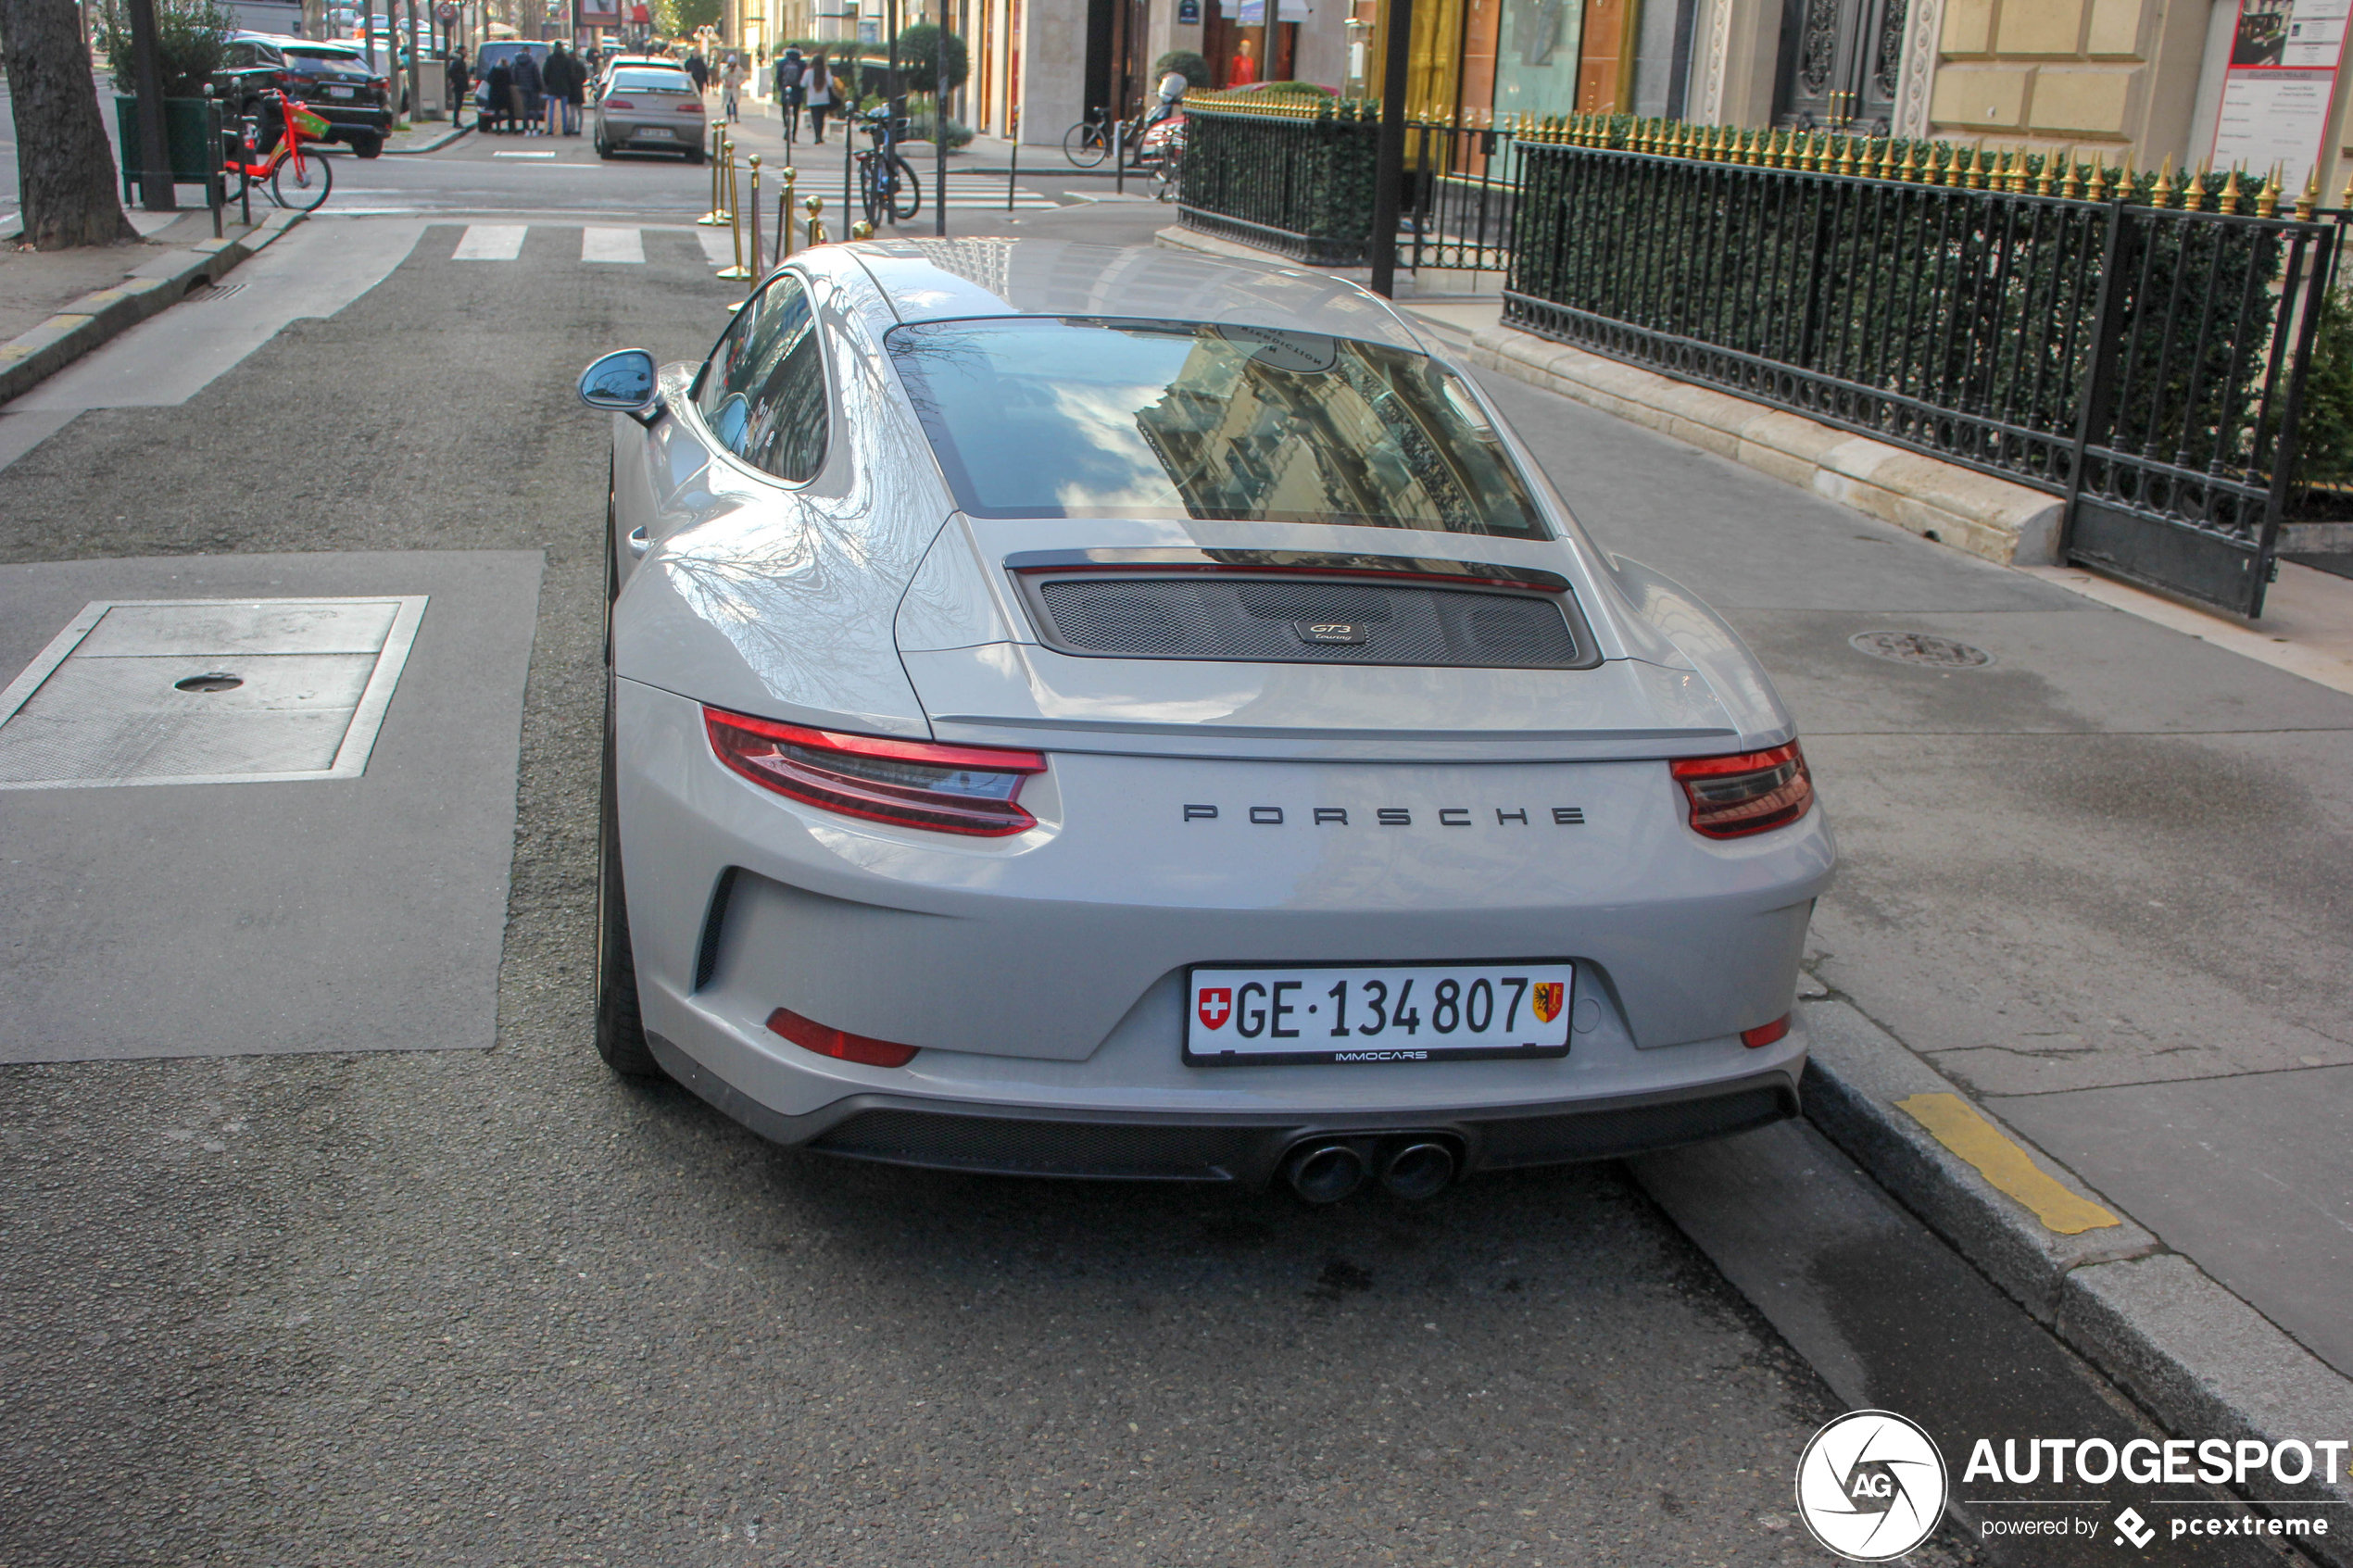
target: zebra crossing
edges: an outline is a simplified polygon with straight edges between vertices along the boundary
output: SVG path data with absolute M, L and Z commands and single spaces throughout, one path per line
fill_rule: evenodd
M 466 225 L 450 256 L 452 261 L 511 262 L 520 260 L 534 224 L 477 223 Z M 643 227 L 578 225 L 580 261 L 588 265 L 645 265 L 648 259 Z M 715 270 L 736 264 L 737 238 L 731 226 L 698 227 L 691 230 L 706 259 Z M 903 231 L 912 238 L 929 234 L 928 220 L 920 216 Z M 950 211 L 967 207 L 1001 207 L 1001 203 L 950 201 Z M 1039 196 L 1034 204 L 1020 203 L 1052 207 L 1062 205 Z M 774 235 L 763 228 L 763 249 L 773 246 Z M 571 231 L 575 225 L 536 225 L 547 230 Z M 684 225 L 657 228 L 656 232 L 681 232 Z M 829 229 L 836 226 L 837 219 L 830 211 L 825 215 Z

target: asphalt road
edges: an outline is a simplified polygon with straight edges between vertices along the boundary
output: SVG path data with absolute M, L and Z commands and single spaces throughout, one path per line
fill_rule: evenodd
M 699 170 L 598 165 L 577 142 L 551 160 L 499 159 L 479 136 L 444 154 L 365 166 L 396 216 L 315 219 L 296 238 L 386 261 L 347 269 L 349 303 L 285 322 L 181 402 L 82 411 L 0 471 L 0 562 L 272 551 L 538 550 L 547 559 L 522 718 L 515 854 L 493 1049 L 166 1060 L 0 1067 L 0 1563 L 1021 1563 L 1768 1564 L 1824 1560 L 1790 1514 L 1792 1467 L 1809 1432 L 1844 1406 L 1617 1164 L 1480 1179 L 1413 1209 L 1374 1196 L 1312 1211 L 1284 1196 L 975 1179 L 867 1167 L 774 1149 L 677 1089 L 614 1081 L 588 1047 L 606 430 L 572 400 L 577 367 L 624 341 L 678 358 L 704 351 L 737 291 L 712 279 L 677 216 L 699 205 Z M 1146 235 L 1165 215 L 1115 205 L 958 220 L 955 231 Z M 453 262 L 455 211 L 533 225 L 513 263 Z M 580 215 L 647 228 L 644 265 L 595 267 L 578 260 Z M 1912 1562 L 1973 1561 L 1947 1540 Z

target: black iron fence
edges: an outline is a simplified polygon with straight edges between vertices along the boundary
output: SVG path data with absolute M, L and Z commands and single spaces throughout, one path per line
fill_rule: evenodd
M 2070 558 L 2252 614 L 2260 610 L 2291 470 L 2301 374 L 2330 262 L 2334 227 L 2276 210 L 2278 191 L 2230 175 L 2195 179 L 1955 148 L 1821 135 L 1673 131 L 1663 150 L 1593 144 L 1604 135 L 1522 141 L 1522 186 L 1506 323 L 2069 496 Z
M 2283 213 L 2277 187 L 2233 175 L 2158 173 L 1933 143 L 1579 117 L 1567 121 L 1473 128 L 1419 121 L 1409 129 L 1400 266 L 1507 270 L 1504 319 L 1510 325 L 2065 495 L 2070 558 L 2252 614 L 2259 611 L 2295 464 L 2299 395 L 2334 259 L 2335 230 L 2305 201 Z M 1354 265 L 1368 257 L 1378 107 L 1364 102 L 1268 103 L 1193 103 L 1180 200 L 1184 223 L 1321 265 Z
M 1356 100 L 1265 98 L 1252 95 L 1222 101 L 1193 97 L 1187 100 L 1188 134 L 1178 200 L 1181 221 L 1189 228 L 1272 250 L 1315 265 L 1355 266 L 1369 260 L 1378 106 Z M 1400 266 L 1501 271 L 1507 266 L 1519 175 L 1516 139 L 1508 129 L 1414 120 L 1407 127 L 1405 155 L 1408 186 L 1401 195 Z

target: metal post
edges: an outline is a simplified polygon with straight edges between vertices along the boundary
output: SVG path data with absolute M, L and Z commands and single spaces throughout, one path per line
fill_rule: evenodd
M 1376 161 L 1370 289 L 1379 295 L 1393 298 L 1399 191 L 1403 175 L 1406 85 L 1410 38 L 1412 0 L 1390 0 L 1384 44 L 1383 96 Z
M 780 265 L 789 257 L 792 244 L 792 231 L 791 209 L 794 203 L 794 189 L 797 179 L 797 169 L 788 164 L 781 172 L 778 212 L 776 222 L 777 239 L 776 263 Z
M 212 217 L 213 237 L 218 240 L 223 237 L 223 209 L 225 206 L 224 175 L 220 164 L 222 129 L 221 111 L 212 84 L 208 82 L 204 85 L 206 145 L 210 167 L 206 184 L 207 201 Z
M 253 135 L 255 121 L 252 117 L 242 117 L 241 121 L 241 163 L 248 169 L 255 160 Z M 252 181 L 249 173 L 242 173 L 241 178 L 241 221 L 247 230 L 252 228 L 251 203 Z
M 2116 276 L 2123 261 L 2127 218 L 2125 202 L 2120 198 L 2109 207 L 2094 318 L 2094 332 L 2077 412 L 2077 423 L 2056 554 L 2058 564 L 2068 564 L 2079 504 L 2084 486 L 2089 447 L 2096 420 L 2104 418 L 2110 396 L 2126 291 Z
M 731 138 L 723 137 L 723 146 L 725 152 L 727 205 L 731 217 L 734 261 L 731 267 L 718 270 L 717 277 L 733 281 L 750 278 L 753 272 L 745 264 L 740 192 L 735 177 L 734 144 Z
M 755 153 L 749 157 L 749 203 L 750 272 L 755 277 L 764 274 L 763 246 L 760 224 L 761 155 Z
M 846 214 L 853 210 L 852 178 L 853 173 L 855 120 L 845 116 L 841 121 L 842 138 L 844 148 L 844 178 L 842 211 Z
M 1008 116 L 1011 134 L 1011 150 L 1009 160 L 1006 209 L 1009 214 L 1014 210 L 1015 192 L 1015 180 L 1017 173 L 1019 143 L 1018 136 L 1018 110 Z
M 935 41 L 935 56 L 933 64 L 933 82 L 935 101 L 935 132 L 936 170 L 935 192 L 935 236 L 943 237 L 947 234 L 947 87 L 945 81 L 946 46 L 949 37 L 948 0 L 938 0 L 938 31 Z
M 824 204 L 822 197 L 812 194 L 802 204 L 808 215 L 805 242 L 807 246 L 812 247 L 827 244 L 827 236 L 821 219 Z
M 729 220 L 730 215 L 724 207 L 721 146 L 724 141 L 724 129 L 717 124 L 710 128 L 711 143 L 709 155 L 711 169 L 711 206 L 707 213 L 694 221 L 700 226 L 717 226 Z
M 1114 164 L 1114 183 L 1115 193 L 1124 194 L 1124 181 L 1126 163 L 1124 145 L 1125 120 L 1114 120 L 1113 131 L 1113 160 Z

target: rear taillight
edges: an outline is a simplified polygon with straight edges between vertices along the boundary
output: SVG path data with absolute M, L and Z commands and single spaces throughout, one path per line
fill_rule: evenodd
M 605 100 L 603 107 L 612 110 L 634 110 L 635 107 L 633 101 L 615 97 Z
M 705 708 L 706 727 L 713 750 L 724 764 L 749 780 L 789 797 L 847 815 L 900 825 L 975 836 L 1003 836 L 1036 826 L 1036 819 L 1015 798 L 1026 777 L 1046 771 L 1045 758 L 1038 752 L 920 743 L 819 731 Z
M 1729 838 L 1765 832 L 1797 821 L 1812 807 L 1814 796 L 1810 776 L 1797 741 L 1769 750 L 1713 758 L 1677 759 L 1670 763 L 1671 771 L 1690 800 L 1690 826 L 1705 836 Z
M 677 112 L 699 116 L 704 113 L 704 107 L 698 102 L 689 102 L 679 106 Z
M 1740 1032 L 1740 1037 L 1744 1047 L 1757 1048 L 1777 1043 L 1788 1035 L 1790 1025 L 1789 1015 L 1785 1014 L 1773 1022 Z
M 882 1068 L 903 1067 L 918 1054 L 917 1047 L 865 1037 L 815 1022 L 781 1007 L 771 1013 L 765 1024 L 774 1034 L 816 1054 Z

